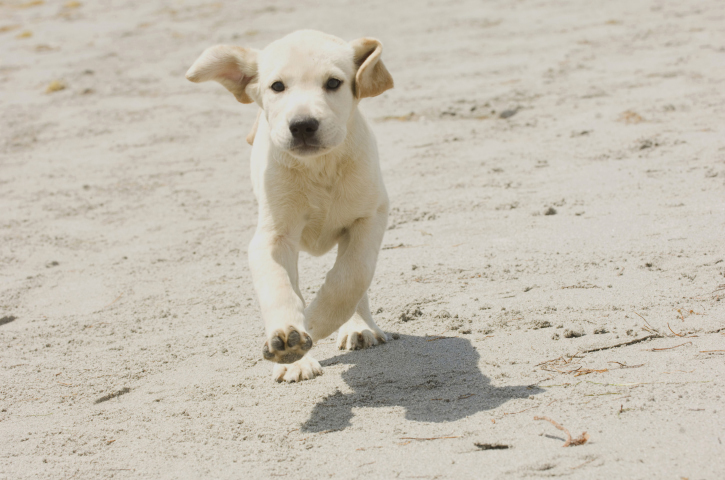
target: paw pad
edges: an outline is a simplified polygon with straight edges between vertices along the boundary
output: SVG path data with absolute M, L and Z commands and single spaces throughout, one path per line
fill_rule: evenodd
M 313 342 L 311 337 L 305 332 L 301 332 L 292 326 L 284 330 L 278 330 L 274 332 L 269 340 L 264 344 L 262 354 L 265 359 L 273 362 L 285 364 L 293 363 L 299 360 L 311 349 Z

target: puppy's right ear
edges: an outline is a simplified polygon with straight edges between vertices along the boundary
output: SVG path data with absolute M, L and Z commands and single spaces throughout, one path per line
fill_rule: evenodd
M 255 101 L 246 92 L 247 87 L 252 83 L 256 83 L 257 77 L 257 62 L 258 50 L 227 45 L 219 45 L 207 48 L 186 73 L 186 78 L 195 83 L 213 80 L 217 81 L 234 94 L 239 102 L 247 104 Z

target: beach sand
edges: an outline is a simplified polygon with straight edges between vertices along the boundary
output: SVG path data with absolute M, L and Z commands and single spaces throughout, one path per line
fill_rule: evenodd
M 553 1 L 357 2 L 37 1 L 0 1 L 0 478 L 599 478 L 725 478 L 725 6 L 722 1 Z M 316 28 L 349 40 L 365 36 L 380 38 L 396 88 L 360 104 L 376 135 L 392 210 L 369 299 L 376 319 L 392 340 L 367 351 L 342 352 L 327 338 L 312 349 L 326 371 L 322 377 L 297 384 L 275 384 L 271 364 L 261 359 L 264 332 L 245 253 L 255 227 L 257 206 L 250 186 L 248 134 L 257 112 L 214 83 L 194 85 L 183 78 L 187 69 L 205 48 L 220 42 L 258 48 L 298 28 Z M 335 259 L 333 251 L 322 258 L 300 256 L 301 289 L 309 302 Z M 589 442 L 562 449 L 567 433 L 533 417 L 545 415 Z

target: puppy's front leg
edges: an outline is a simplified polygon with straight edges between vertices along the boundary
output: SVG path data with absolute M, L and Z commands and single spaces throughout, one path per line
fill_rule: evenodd
M 382 208 L 375 216 L 356 220 L 341 239 L 338 246 L 338 255 L 335 264 L 326 276 L 325 282 L 318 292 L 317 296 L 305 312 L 307 330 L 315 341 L 325 338 L 340 328 L 353 314 L 369 287 L 373 277 L 380 247 L 387 222 L 387 208 Z
M 255 234 L 249 248 L 249 262 L 265 325 L 267 340 L 263 348 L 263 355 L 265 359 L 278 363 L 287 364 L 300 360 L 312 346 L 313 340 L 305 330 L 304 323 L 305 319 L 304 312 L 305 305 L 298 287 L 298 274 L 297 265 L 298 257 L 297 240 L 293 237 L 275 234 L 260 227 Z

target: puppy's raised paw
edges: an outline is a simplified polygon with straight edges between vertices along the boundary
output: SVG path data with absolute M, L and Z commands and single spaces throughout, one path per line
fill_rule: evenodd
M 308 355 L 291 364 L 284 364 L 276 365 L 273 370 L 273 378 L 278 382 L 287 382 L 289 383 L 312 379 L 317 376 L 322 375 L 323 371 L 318 361 Z
M 291 364 L 301 359 L 311 348 L 313 343 L 312 339 L 307 333 L 292 326 L 289 326 L 284 329 L 279 329 L 273 332 L 263 346 L 263 357 L 267 360 L 278 363 L 285 364 Z

